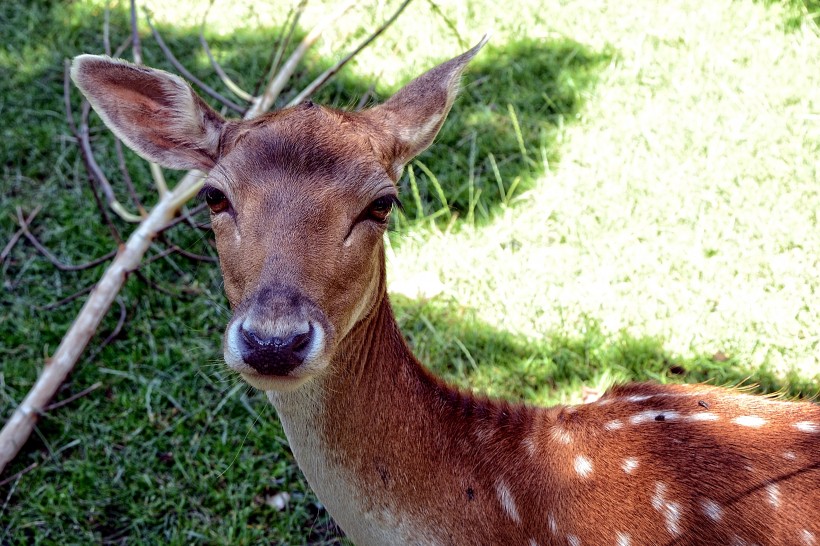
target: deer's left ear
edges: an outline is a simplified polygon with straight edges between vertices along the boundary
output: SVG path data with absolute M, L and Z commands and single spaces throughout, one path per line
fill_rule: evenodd
M 392 170 L 391 174 L 398 178 L 404 165 L 430 145 L 441 128 L 458 92 L 461 75 L 469 62 L 487 42 L 488 38 L 486 35 L 477 45 L 468 51 L 432 69 L 409 83 L 384 103 L 363 113 L 372 125 L 378 127 L 385 140 L 379 140 L 378 144 Z
M 108 127 L 129 147 L 145 158 L 168 168 L 210 170 L 218 159 L 220 134 L 226 121 L 202 100 L 184 80 L 172 74 L 101 56 L 81 55 L 74 59 L 71 69 L 72 78 Z

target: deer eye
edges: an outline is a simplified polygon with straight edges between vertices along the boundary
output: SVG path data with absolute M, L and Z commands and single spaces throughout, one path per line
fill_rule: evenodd
M 230 203 L 224 193 L 217 189 L 212 187 L 206 187 L 204 191 L 204 197 L 208 206 L 213 213 L 218 213 L 227 209 Z
M 393 195 L 387 195 L 379 198 L 373 201 L 369 206 L 367 210 L 366 218 L 381 223 L 386 223 L 393 206 L 398 201 Z

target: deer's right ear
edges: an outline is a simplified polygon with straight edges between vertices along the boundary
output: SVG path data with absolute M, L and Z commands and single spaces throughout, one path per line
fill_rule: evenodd
M 102 56 L 82 55 L 74 59 L 71 69 L 72 79 L 108 127 L 128 146 L 146 159 L 168 168 L 210 170 L 217 162 L 220 136 L 225 120 L 202 100 L 187 83 L 177 76 L 163 71 L 147 68 Z
M 476 46 L 464 53 L 432 69 L 409 83 L 384 103 L 364 112 L 370 123 L 380 128 L 383 135 L 387 135 L 386 141 L 379 142 L 381 151 L 389 165 L 389 169 L 394 178 L 398 178 L 405 164 L 428 147 L 433 141 L 443 124 L 457 94 L 462 73 L 469 62 L 487 42 L 488 38 L 486 35 Z

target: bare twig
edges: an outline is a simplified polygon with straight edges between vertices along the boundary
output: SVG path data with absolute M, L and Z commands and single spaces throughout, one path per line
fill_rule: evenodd
M 110 10 L 107 4 L 104 11 L 103 34 L 103 40 L 104 50 L 107 56 L 111 56 L 110 35 Z
M 340 17 L 354 4 L 354 0 L 346 0 L 334 13 L 330 14 L 320 21 L 303 39 L 275 76 L 271 80 L 261 96 L 256 99 L 249 110 L 249 117 L 254 117 L 260 113 L 268 110 L 273 104 L 294 72 L 298 64 L 310 48 L 321 35 L 325 28 L 332 22 Z
M 0 263 L 4 262 L 13 248 L 22 236 L 24 233 L 22 226 L 12 236 L 0 254 Z M 41 209 L 41 205 L 37 205 L 35 208 L 24 221 L 24 223 L 27 227 L 32 222 Z
M 86 362 L 93 361 L 100 352 L 118 336 L 124 326 L 127 315 L 127 310 L 122 298 L 118 297 L 116 299 L 120 309 L 120 315 L 117 324 L 110 334 L 99 344 L 86 359 Z
M 132 43 L 133 45 L 132 50 L 134 63 L 140 65 L 142 64 L 142 57 L 141 42 L 137 26 L 136 4 L 136 0 L 130 0 L 130 15 Z
M 203 30 L 201 28 L 199 36 L 200 42 L 204 50 L 210 61 L 212 67 L 224 84 L 233 94 L 250 103 L 253 100 L 253 96 L 242 89 L 226 74 L 220 64 L 216 61 L 204 36 Z
M 18 479 L 25 474 L 33 470 L 39 466 L 39 463 L 35 462 L 30 465 L 22 470 L 8 477 L 0 482 L 0 487 L 4 486 Z
M 312 82 L 287 105 L 292 106 L 300 103 L 311 96 L 324 85 L 343 67 L 357 54 L 366 47 L 390 26 L 398 17 L 412 0 L 404 0 L 398 8 L 389 19 L 384 22 L 376 31 L 372 33 L 357 47 L 341 59 L 333 66 L 324 72 Z
M 267 74 L 265 80 L 270 82 L 279 69 L 283 57 L 285 52 L 289 46 L 298 24 L 300 18 L 307 4 L 307 0 L 301 0 L 295 10 L 291 9 L 285 22 L 285 26 L 289 28 L 284 38 L 280 42 L 270 63 L 269 69 Z M 258 85 L 254 92 L 256 95 L 259 91 Z
M 153 289 L 165 295 L 175 298 L 183 298 L 188 297 L 183 293 L 178 291 L 174 291 L 164 287 L 146 277 L 141 271 L 137 270 L 133 271 L 137 278 Z
M 24 235 L 40 253 L 44 255 L 56 268 L 62 271 L 78 271 L 88 269 L 111 259 L 117 254 L 117 250 L 108 253 L 101 257 L 86 263 L 78 265 L 72 265 L 63 263 L 53 254 L 30 232 L 23 216 L 21 208 L 17 206 L 17 216 L 20 228 Z
M 160 230 L 160 233 L 164 232 L 187 220 L 184 216 L 179 216 L 175 218 Z M 208 205 L 205 203 L 201 203 L 195 207 L 188 212 L 189 216 L 193 216 L 204 210 Z M 205 229 L 209 230 L 211 227 L 203 228 L 201 224 L 195 224 L 194 228 L 195 227 L 199 229 Z
M 193 253 L 182 248 L 175 244 L 163 239 L 165 243 L 169 246 L 167 247 L 172 250 L 176 253 L 186 258 L 196 261 L 213 263 L 217 263 L 218 259 L 212 256 L 204 255 Z
M 235 103 L 222 95 L 196 77 L 181 64 L 176 58 L 165 43 L 159 32 L 153 24 L 149 16 L 146 13 L 146 20 L 158 45 L 170 63 L 186 78 L 195 84 L 205 93 L 221 103 L 225 106 L 234 111 L 241 114 L 245 112 L 245 109 Z
M 90 141 L 88 119 L 90 111 L 90 105 L 87 101 L 83 101 L 80 127 L 79 132 L 80 145 L 84 161 L 87 165 L 88 169 L 101 189 L 109 206 L 119 217 L 128 222 L 138 222 L 142 220 L 142 216 L 127 211 L 123 205 L 117 200 L 110 183 L 103 173 L 97 162 L 92 150 Z
M 0 432 L 0 473 L 16 455 L 30 435 L 42 411 L 74 366 L 103 319 L 130 273 L 136 271 L 136 275 L 145 278 L 138 269 L 139 263 L 159 232 L 172 226 L 177 211 L 201 189 L 204 174 L 193 169 L 185 174 L 175 187 L 164 194 L 116 253 L 116 256 L 94 288 L 54 354 L 46 363 L 35 384 L 7 421 Z M 298 63 L 327 26 L 351 6 L 355 0 L 346 0 L 341 9 L 325 18 L 308 33 L 275 76 L 269 82 L 262 96 L 257 98 L 244 115 L 245 120 L 256 117 L 269 109 L 295 70 Z M 136 61 L 140 61 L 134 2 L 132 1 L 132 32 Z M 23 222 L 20 211 L 21 227 L 32 242 L 36 241 Z M 73 118 L 69 117 L 69 126 L 73 125 Z
M 68 303 L 90 292 L 94 289 L 95 285 L 91 284 L 69 296 L 58 301 L 44 306 L 34 307 L 39 311 L 52 310 Z
M 141 217 L 143 218 L 147 215 L 147 211 L 142 204 L 138 196 L 129 172 L 125 162 L 124 153 L 120 139 L 115 137 L 115 150 L 120 170 L 130 196 L 137 208 Z
M 102 382 L 98 382 L 85 389 L 63 400 L 51 404 L 44 408 L 43 413 L 47 413 L 65 406 L 89 394 L 102 386 Z
M 70 62 L 66 60 L 64 68 L 64 103 L 66 110 L 66 116 L 70 129 L 79 143 L 81 156 L 89 174 L 99 185 L 102 190 L 108 204 L 114 212 L 124 220 L 130 222 L 139 222 L 143 216 L 133 214 L 127 211 L 117 199 L 109 182 L 96 161 L 90 142 L 88 122 L 88 117 L 90 110 L 90 104 L 83 100 L 80 127 L 76 126 L 71 108 L 70 97 L 71 90 L 70 81 Z

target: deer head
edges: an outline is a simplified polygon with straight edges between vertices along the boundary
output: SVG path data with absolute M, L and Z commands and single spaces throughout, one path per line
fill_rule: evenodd
M 471 50 L 423 74 L 381 105 L 359 112 L 344 112 L 308 102 L 248 121 L 227 120 L 214 111 L 179 76 L 101 56 L 81 55 L 74 60 L 71 76 L 109 128 L 141 157 L 168 168 L 201 170 L 209 173 L 201 193 L 209 206 L 227 294 L 233 313 L 224 336 L 225 362 L 251 385 L 264 390 L 292 390 L 329 368 L 341 340 L 385 296 L 383 237 L 392 207 L 398 202 L 396 183 L 405 164 L 432 143 L 453 103 L 464 67 L 485 43 L 485 39 Z

